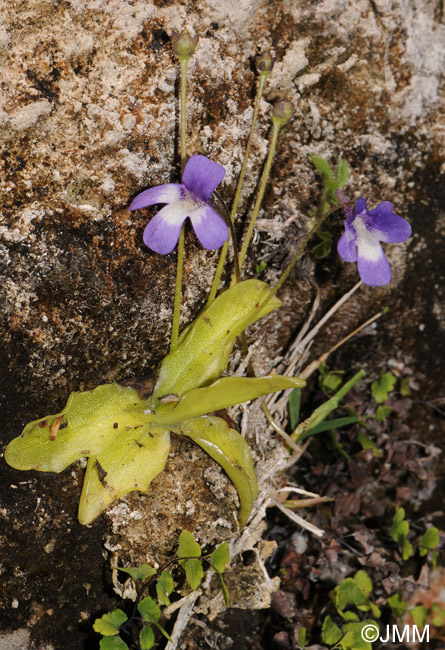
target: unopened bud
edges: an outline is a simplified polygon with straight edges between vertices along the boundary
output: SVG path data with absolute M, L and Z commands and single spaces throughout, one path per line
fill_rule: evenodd
M 181 33 L 173 32 L 171 36 L 172 48 L 175 54 L 181 59 L 187 59 L 191 57 L 194 53 L 199 39 L 198 35 L 191 37 L 187 31 L 183 30 Z
M 256 61 L 255 61 L 257 69 L 260 74 L 268 74 L 272 71 L 274 64 L 274 59 L 269 52 L 266 52 L 256 57 Z
M 289 101 L 285 100 L 280 100 L 275 106 L 273 110 L 273 121 L 278 123 L 281 126 L 283 126 L 289 122 L 293 115 L 294 109 L 292 105 Z

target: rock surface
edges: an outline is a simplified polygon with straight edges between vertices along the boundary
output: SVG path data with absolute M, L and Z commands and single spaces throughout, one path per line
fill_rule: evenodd
M 268 48 L 278 57 L 262 105 L 241 211 L 248 208 L 266 152 L 272 102 L 283 95 L 296 104 L 296 114 L 280 141 L 260 220 L 251 270 L 260 259 L 267 261 L 266 279 L 273 282 L 306 227 L 308 207 L 316 205 L 320 189 L 309 155 L 346 159 L 353 171 L 347 188 L 350 197 L 367 196 L 371 205 L 391 199 L 398 214 L 412 221 L 414 235 L 410 243 L 389 250 L 394 279 L 390 288 L 363 291 L 328 325 L 318 346 L 325 349 L 387 303 L 393 313 L 369 337 L 343 357 L 344 368 L 357 367 L 359 358 L 377 374 L 380 364 L 403 353 L 426 375 L 425 397 L 437 397 L 444 340 L 442 252 L 445 210 L 445 120 L 444 116 L 445 20 L 441 6 L 432 0 L 319 0 L 279 0 L 272 5 L 261 0 L 183 2 L 122 0 L 28 0 L 3 4 L 0 31 L 0 60 L 3 92 L 0 98 L 0 188 L 2 199 L 0 230 L 1 438 L 3 445 L 16 436 L 27 421 L 59 410 L 70 391 L 149 374 L 167 351 L 175 273 L 174 254 L 160 258 L 142 245 L 143 227 L 154 211 L 128 213 L 130 200 L 145 187 L 178 179 L 177 134 L 177 70 L 167 35 L 184 27 L 200 34 L 199 48 L 190 63 L 189 154 L 204 153 L 227 168 L 222 193 L 228 204 L 234 191 L 250 123 L 255 82 L 251 57 Z M 59 476 L 16 472 L 3 464 L 0 490 L 2 631 L 0 645 L 38 650 L 62 650 L 70 637 L 70 649 L 97 647 L 90 627 L 95 614 L 113 604 L 110 587 L 103 584 L 104 562 L 102 539 L 118 534 L 104 516 L 90 528 L 82 528 L 75 519 L 82 471 L 76 466 Z M 254 359 L 258 371 L 267 371 L 303 321 L 314 292 L 309 280 L 318 278 L 326 307 L 357 280 L 355 265 L 340 264 L 334 253 L 315 266 L 304 259 L 294 280 L 283 290 L 284 310 L 252 330 L 251 338 L 259 341 Z M 184 323 L 198 311 L 211 281 L 216 255 L 201 250 L 190 231 L 187 238 Z M 202 493 L 195 490 L 193 474 L 179 468 L 184 480 L 181 501 L 170 500 L 164 520 L 165 553 L 175 527 L 194 527 L 186 512 L 202 509 Z M 201 456 L 196 462 L 204 473 L 214 465 Z M 155 496 L 146 497 L 151 509 L 161 508 Z M 338 218 L 333 228 L 335 238 L 341 230 Z M 200 526 L 205 537 L 205 512 Z M 210 528 L 216 514 L 207 516 Z

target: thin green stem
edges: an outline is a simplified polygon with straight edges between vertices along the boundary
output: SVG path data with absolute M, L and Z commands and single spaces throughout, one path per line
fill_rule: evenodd
M 244 157 L 242 167 L 239 178 L 233 203 L 230 216 L 232 223 L 234 222 L 241 194 L 242 190 L 252 143 L 255 128 L 258 117 L 261 100 L 265 84 L 268 74 L 262 73 L 260 76 L 259 84 L 257 93 L 251 127 L 247 143 Z
M 183 170 L 185 165 L 187 152 L 187 142 L 186 119 L 186 97 L 187 75 L 189 57 L 180 57 L 180 102 L 181 106 L 180 113 L 180 146 L 181 168 L 181 173 Z
M 180 233 L 177 250 L 177 266 L 175 292 L 170 351 L 173 352 L 177 347 L 179 335 L 180 316 L 182 297 L 182 286 L 184 253 L 184 234 L 185 226 L 183 225 Z M 186 97 L 187 81 L 188 57 L 180 57 L 180 143 L 181 173 L 183 170 L 186 162 L 187 142 L 186 115 Z
M 272 290 L 271 298 L 278 291 L 286 280 L 296 263 L 303 253 L 309 241 L 319 228 L 325 219 L 332 213 L 338 210 L 339 206 L 337 206 L 325 214 L 321 214 L 316 221 L 298 249 L 294 257 L 289 264 L 285 271 L 283 275 Z
M 256 97 L 252 122 L 244 156 L 241 170 L 237 185 L 236 191 L 231 210 L 230 217 L 232 223 L 234 223 L 242 190 L 247 169 L 247 165 L 253 140 L 253 136 L 258 118 L 259 110 L 266 80 L 268 76 L 269 72 L 265 73 L 260 73 L 259 83 Z M 227 257 L 230 236 L 223 246 L 215 273 L 208 299 L 207 306 L 212 304 L 216 296 L 225 262 Z
M 282 125 L 278 120 L 273 120 L 273 128 L 269 151 L 258 194 L 248 229 L 243 242 L 239 257 L 240 266 L 241 270 L 247 253 L 247 252 L 261 205 L 268 179 L 270 174 L 272 163 L 276 148 L 279 133 Z
M 325 214 L 318 217 L 311 229 L 297 250 L 295 255 L 287 267 L 280 279 L 272 289 L 268 297 L 262 303 L 259 308 L 262 309 L 277 292 L 286 280 L 296 263 L 303 253 L 309 241 L 316 232 L 327 217 L 340 208 L 336 206 Z
M 177 256 L 177 269 L 175 291 L 174 308 L 172 326 L 171 342 L 170 347 L 170 352 L 174 352 L 178 343 L 179 334 L 180 314 L 182 295 L 182 279 L 183 271 L 184 249 L 184 224 L 181 229 L 178 243 Z

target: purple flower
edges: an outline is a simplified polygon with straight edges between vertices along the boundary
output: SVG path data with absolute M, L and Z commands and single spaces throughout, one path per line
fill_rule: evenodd
M 411 236 L 411 227 L 407 221 L 394 213 L 392 204 L 386 201 L 382 202 L 373 210 L 368 210 L 365 198 L 358 198 L 352 211 L 347 200 L 341 192 L 336 192 L 344 207 L 346 216 L 345 227 L 345 232 L 339 240 L 337 248 L 340 255 L 346 262 L 357 262 L 360 278 L 364 284 L 372 286 L 380 286 L 388 284 L 391 279 L 391 271 L 380 242 L 394 243 L 403 242 Z
M 129 210 L 134 210 L 157 204 L 166 204 L 150 221 L 145 229 L 143 237 L 144 243 L 152 250 L 161 254 L 169 254 L 177 244 L 182 226 L 188 216 L 191 221 L 196 235 L 203 247 L 210 250 L 218 248 L 228 239 L 228 227 L 223 219 L 212 207 L 210 203 L 210 197 L 225 175 L 225 171 L 223 167 L 202 155 L 194 155 L 187 161 L 182 176 L 182 184 L 170 183 L 157 186 L 146 190 L 138 195 L 130 205 Z

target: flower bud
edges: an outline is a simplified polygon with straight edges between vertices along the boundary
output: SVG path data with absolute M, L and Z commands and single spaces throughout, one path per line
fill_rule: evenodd
M 183 30 L 181 33 L 173 32 L 171 36 L 172 48 L 175 54 L 181 59 L 188 59 L 194 54 L 199 38 L 198 34 L 193 37 L 192 38 L 187 31 Z
M 294 109 L 292 105 L 289 101 L 285 100 L 280 100 L 275 106 L 273 110 L 273 121 L 278 123 L 281 126 L 283 126 L 289 122 L 293 115 Z
M 261 74 L 268 74 L 272 71 L 275 61 L 270 52 L 266 52 L 257 56 L 255 62 L 257 70 Z

